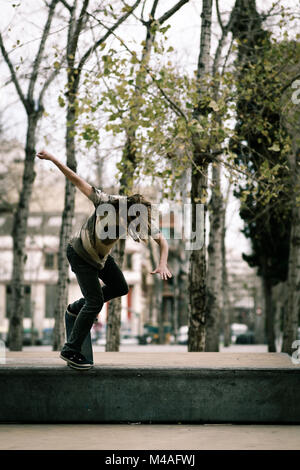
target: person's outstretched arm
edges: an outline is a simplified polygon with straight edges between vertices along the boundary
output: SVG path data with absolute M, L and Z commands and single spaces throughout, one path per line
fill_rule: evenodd
M 52 161 L 69 180 L 86 196 L 90 198 L 93 192 L 93 187 L 89 184 L 72 170 L 67 166 L 63 164 L 56 159 L 53 155 L 46 151 L 42 150 L 35 155 L 39 158 L 47 160 Z
M 167 264 L 168 254 L 168 244 L 166 239 L 165 238 L 162 233 L 159 233 L 158 237 L 154 238 L 157 243 L 159 244 L 160 252 L 160 258 L 158 267 L 153 271 L 152 270 L 151 274 L 159 273 L 161 277 L 161 279 L 167 280 L 167 279 L 172 277 L 172 275 L 168 268 Z

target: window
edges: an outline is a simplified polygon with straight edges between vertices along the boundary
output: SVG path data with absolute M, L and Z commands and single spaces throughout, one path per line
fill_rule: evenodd
M 45 317 L 48 318 L 53 318 L 54 316 L 55 302 L 57 294 L 57 285 L 55 284 L 49 284 L 44 287 L 46 287 L 45 294 Z
M 31 227 L 37 227 L 41 225 L 42 223 L 42 217 L 38 217 L 30 216 L 28 219 L 28 226 Z
M 44 264 L 44 268 L 47 269 L 56 269 L 57 267 L 57 257 L 56 253 L 51 252 L 47 252 L 45 253 Z
M 24 288 L 24 318 L 31 318 L 31 286 L 29 285 L 25 285 Z M 12 299 L 11 294 L 12 296 L 12 290 L 10 285 L 6 285 L 6 317 L 8 318 L 10 317 L 10 313 L 12 309 Z
M 60 227 L 61 223 L 61 217 L 59 216 L 52 216 L 54 217 L 50 217 L 48 221 L 48 225 L 52 227 Z
M 170 228 L 168 227 L 163 227 L 162 226 L 161 231 L 163 235 L 167 240 L 170 239 Z

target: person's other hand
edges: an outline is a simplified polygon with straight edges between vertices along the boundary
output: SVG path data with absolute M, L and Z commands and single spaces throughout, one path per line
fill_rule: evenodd
M 160 274 L 162 280 L 168 280 L 168 276 L 170 279 L 172 276 L 171 272 L 169 270 L 165 264 L 165 266 L 161 266 L 159 265 L 155 270 L 151 272 L 151 274 L 155 274 L 156 273 Z
M 37 157 L 41 159 L 50 160 L 51 160 L 53 156 L 51 155 L 53 154 L 51 154 L 45 150 L 42 150 L 36 154 Z

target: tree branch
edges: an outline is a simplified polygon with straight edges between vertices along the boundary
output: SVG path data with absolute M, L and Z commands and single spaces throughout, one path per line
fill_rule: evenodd
M 280 0 L 277 0 L 277 1 L 273 3 L 269 10 L 268 9 L 267 13 L 262 13 L 261 15 L 262 21 L 264 21 L 271 16 L 272 11 L 275 10 L 276 7 L 280 4 Z
M 50 3 L 48 15 L 45 26 L 43 32 L 39 47 L 33 66 L 33 68 L 29 84 L 27 96 L 28 101 L 32 101 L 33 97 L 34 87 L 38 76 L 38 72 L 42 57 L 45 48 L 45 44 L 49 34 L 50 28 L 54 13 L 55 8 L 59 0 L 52 0 L 51 5 Z
M 78 41 L 80 33 L 82 29 L 83 20 L 88 8 L 89 0 L 84 0 L 75 28 L 74 33 L 72 36 L 70 52 L 73 56 L 75 56 L 75 52 L 77 48 Z M 72 58 L 73 62 L 74 62 L 75 57 Z
M 186 122 L 188 122 L 188 119 L 186 115 L 182 109 L 170 98 L 160 86 L 158 82 L 153 74 L 143 61 L 139 61 L 140 65 L 142 65 L 145 69 L 148 74 L 159 90 L 162 95 L 165 99 L 170 105 L 174 112 L 179 116 L 183 117 Z M 119 36 L 118 36 L 110 29 L 111 34 L 113 34 L 120 42 L 125 48 L 133 57 L 133 53 Z M 100 24 L 107 28 L 105 25 L 98 20 Z
M 65 57 L 61 62 L 59 66 L 54 69 L 45 82 L 40 92 L 38 100 L 39 106 L 39 108 L 43 106 L 43 100 L 45 93 L 52 82 L 59 73 L 62 65 L 65 59 Z
M 71 13 L 73 9 L 73 6 L 70 6 L 67 2 L 66 0 L 60 0 L 61 4 L 62 3 Z
M 4 45 L 2 37 L 2 35 L 0 32 L 0 48 L 4 59 L 7 64 L 9 69 L 11 73 L 11 78 L 14 84 L 21 101 L 27 112 L 27 104 L 26 99 L 24 95 L 18 80 L 12 63 L 11 62 L 9 58 L 9 56 Z
M 143 3 L 141 14 L 141 21 L 144 22 L 144 12 L 146 1 L 147 0 L 144 0 Z
M 152 74 L 152 72 L 146 67 L 145 67 L 152 80 L 155 84 L 159 90 L 162 95 L 165 99 L 171 106 L 171 107 L 175 113 L 179 116 L 183 117 L 186 123 L 189 121 L 183 110 L 170 98 L 160 86 L 158 82 Z
M 222 24 L 219 8 L 219 4 L 218 0 L 216 0 L 216 5 L 217 11 L 218 21 L 222 30 L 222 34 L 217 47 L 214 60 L 212 70 L 213 68 L 213 75 L 215 75 L 220 61 L 221 53 L 225 41 L 233 23 L 234 17 L 234 7 L 232 10 L 228 21 L 226 25 Z
M 221 18 L 221 16 L 219 6 L 219 0 L 216 0 L 216 10 L 217 14 L 218 22 L 222 31 L 223 33 L 225 28 L 224 26 Z
M 293 82 L 299 78 L 300 78 L 300 73 L 296 75 L 281 88 L 281 93 L 283 93 L 291 86 Z
M 70 11 L 70 16 L 68 24 L 67 44 L 67 57 L 71 56 L 72 41 L 75 24 L 75 20 L 76 8 L 77 0 L 75 0 L 72 8 Z
M 159 18 L 158 21 L 161 25 L 162 24 L 167 20 L 174 14 L 185 4 L 189 2 L 191 0 L 181 0 Z
M 155 15 L 159 0 L 154 0 L 153 3 L 152 8 L 150 14 L 150 19 L 154 19 Z
M 78 65 L 77 70 L 81 72 L 82 69 L 86 61 L 95 49 L 105 42 L 105 41 L 114 31 L 121 24 L 125 21 L 141 2 L 141 0 L 136 0 L 136 1 L 132 7 L 120 18 L 116 21 L 116 22 L 111 28 L 105 27 L 107 29 L 107 33 L 94 43 L 94 45 L 89 48 L 82 57 Z M 102 22 L 98 19 L 97 21 L 104 26 Z M 77 80 L 79 79 L 80 72 L 79 74 L 78 72 L 77 76 Z

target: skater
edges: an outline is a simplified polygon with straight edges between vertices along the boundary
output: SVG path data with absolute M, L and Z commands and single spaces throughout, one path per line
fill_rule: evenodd
M 159 229 L 153 222 L 151 207 L 151 203 L 139 194 L 128 196 L 110 195 L 91 185 L 47 151 L 43 150 L 35 154 L 38 158 L 48 160 L 54 163 L 63 174 L 88 198 L 92 201 L 95 209 L 76 235 L 72 236 L 67 245 L 66 254 L 72 270 L 75 274 L 82 293 L 83 297 L 68 305 L 66 314 L 76 315 L 76 319 L 70 336 L 61 350 L 60 357 L 68 363 L 73 368 L 86 370 L 92 367 L 92 363 L 81 353 L 81 347 L 93 324 L 102 308 L 104 303 L 114 298 L 128 294 L 128 285 L 121 270 L 110 253 L 113 246 L 121 236 L 128 234 L 137 242 L 144 241 L 149 234 L 158 244 L 160 248 L 160 258 L 158 266 L 151 274 L 159 274 L 162 279 L 166 280 L 173 276 L 167 267 L 168 249 L 168 243 Z M 133 214 L 129 208 L 135 204 L 140 204 L 142 217 Z M 122 212 L 120 205 L 126 201 L 127 213 Z M 106 210 L 109 206 L 108 216 L 104 216 L 101 211 L 105 204 Z M 135 230 L 135 222 L 138 217 L 140 223 L 136 225 L 140 230 Z M 101 287 L 99 278 L 103 281 L 104 285 Z

